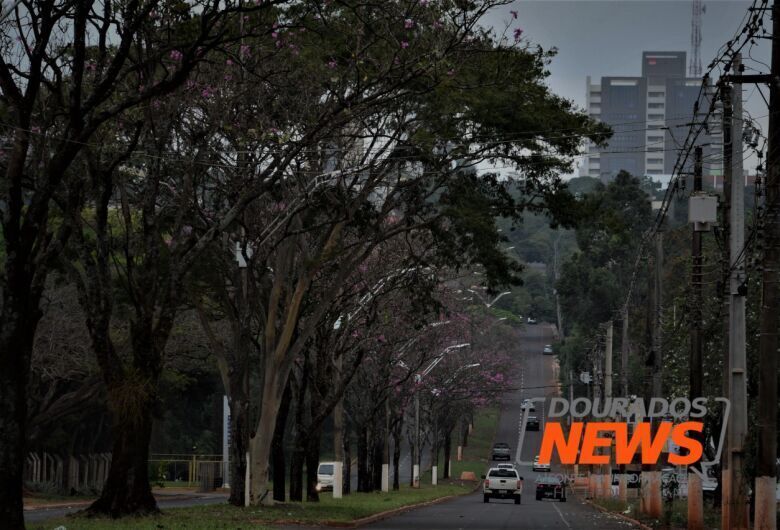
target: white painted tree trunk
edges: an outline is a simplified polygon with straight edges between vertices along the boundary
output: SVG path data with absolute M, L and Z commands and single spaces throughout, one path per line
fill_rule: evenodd
M 389 484 L 389 466 L 386 462 L 382 464 L 381 479 L 381 488 L 382 492 L 389 492 L 390 489 Z
M 343 462 L 339 461 L 334 462 L 334 468 L 333 491 L 333 498 L 337 499 L 341 499 L 343 495 Z M 343 450 L 342 453 L 343 456 Z

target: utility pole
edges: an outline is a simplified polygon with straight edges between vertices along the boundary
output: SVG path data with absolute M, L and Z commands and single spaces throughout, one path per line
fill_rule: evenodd
M 629 314 L 628 303 L 622 308 L 621 343 L 621 389 L 622 397 L 629 398 L 628 381 L 629 340 Z M 619 499 L 624 502 L 627 500 L 627 485 L 626 464 L 619 464 L 619 482 L 618 491 Z M 620 418 L 626 422 L 629 418 Z
M 607 324 L 606 332 L 605 357 L 604 399 L 605 403 L 610 402 L 613 395 L 612 387 L 613 377 L 613 322 L 611 319 Z M 612 447 L 605 449 L 608 457 L 608 462 L 605 467 L 602 478 L 603 482 L 602 492 L 605 497 L 611 497 L 612 485 L 612 470 L 611 459 Z
M 419 397 L 420 387 L 415 392 L 415 440 L 413 474 L 412 480 L 413 482 L 413 487 L 418 488 L 420 487 L 421 449 L 420 417 L 420 408 Z
M 689 390 L 691 402 L 703 394 L 702 333 L 702 227 L 694 221 L 692 229 L 692 275 L 693 305 L 691 313 L 692 323 L 690 334 L 689 378 Z M 687 526 L 688 530 L 703 530 L 704 524 L 702 481 L 701 476 L 692 469 L 700 462 L 697 462 L 689 466 L 687 475 L 688 485 L 687 505 L 688 511 Z M 702 174 L 703 150 L 701 146 L 695 146 L 693 190 L 694 195 L 702 193 Z M 696 437 L 703 444 L 703 436 Z
M 729 246 L 730 235 L 731 183 L 733 179 L 732 172 L 732 143 L 731 130 L 732 120 L 731 85 L 723 85 L 721 92 L 722 96 L 723 114 L 722 120 L 723 130 L 723 150 L 724 164 L 723 195 L 724 199 L 721 215 L 721 225 L 725 239 L 724 246 L 725 260 L 723 270 L 723 280 L 727 282 L 730 274 L 731 255 Z M 730 487 L 728 481 L 730 474 L 728 470 L 729 463 L 728 436 L 721 452 L 721 477 L 719 483 L 721 491 L 721 528 L 727 528 L 730 520 Z M 730 366 L 730 297 L 724 296 L 723 338 L 723 366 L 727 368 Z M 726 368 L 723 372 L 723 397 L 730 399 L 730 372 Z M 724 421 L 726 421 L 724 409 Z
M 760 318 L 759 359 L 758 444 L 755 489 L 755 528 L 776 530 L 777 419 L 778 335 L 778 312 L 780 308 L 780 273 L 780 115 L 780 88 L 776 82 L 780 73 L 780 4 L 775 0 L 772 9 L 773 31 L 770 82 L 768 145 L 766 176 L 765 219 L 764 228 L 765 246 L 761 266 L 762 288 L 762 304 Z
M 663 269 L 663 232 L 659 226 L 655 236 L 655 253 L 653 282 L 652 349 L 651 397 L 659 397 L 663 396 L 662 375 L 662 335 L 661 328 Z M 658 519 L 662 516 L 661 467 L 660 462 L 649 466 L 643 466 L 642 480 L 643 512 L 652 517 Z M 658 425 L 658 420 L 654 420 L 654 426 Z
M 745 472 L 745 442 L 747 431 L 747 411 L 745 325 L 744 253 L 744 188 L 742 131 L 743 127 L 742 104 L 742 85 L 737 81 L 732 89 L 731 160 L 731 177 L 730 188 L 731 194 L 730 223 L 730 254 L 731 260 L 729 284 L 730 301 L 729 314 L 730 325 L 729 342 L 729 397 L 731 401 L 731 411 L 728 428 L 729 450 L 728 476 L 724 482 L 729 488 L 729 524 L 725 527 L 736 530 L 749 528 L 748 482 Z M 733 62 L 733 70 L 741 73 L 741 57 L 737 54 Z

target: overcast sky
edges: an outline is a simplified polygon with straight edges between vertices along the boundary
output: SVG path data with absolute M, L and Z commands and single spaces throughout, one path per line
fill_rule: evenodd
M 488 16 L 486 22 L 498 30 L 509 21 L 522 28 L 527 39 L 546 48 L 557 47 L 558 54 L 551 64 L 550 85 L 555 92 L 574 101 L 584 108 L 586 76 L 590 75 L 595 79 L 614 75 L 641 76 L 641 51 L 686 51 L 690 60 L 691 0 L 516 0 L 512 5 L 497 9 Z M 701 56 L 704 70 L 720 48 L 739 28 L 751 2 L 746 0 L 705 0 L 706 12 L 703 16 Z M 758 119 L 767 114 L 766 105 L 753 86 L 745 88 L 746 107 L 766 132 L 766 118 Z M 762 40 L 752 53 L 753 58 L 769 63 L 770 41 Z M 769 69 L 752 60 L 749 64 L 765 72 Z M 511 20 L 510 10 L 518 11 L 518 21 Z M 772 24 L 768 15 L 765 24 Z M 768 98 L 768 92 L 764 87 L 764 93 Z

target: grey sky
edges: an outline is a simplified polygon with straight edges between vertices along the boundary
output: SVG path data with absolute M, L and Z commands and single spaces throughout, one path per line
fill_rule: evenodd
M 558 54 L 550 66 L 551 75 L 549 82 L 555 92 L 574 101 L 580 106 L 584 107 L 586 76 L 598 77 L 616 75 L 639 76 L 641 66 L 641 54 L 643 50 L 663 51 L 682 50 L 688 52 L 690 58 L 691 0 L 650 1 L 646 0 L 516 0 L 513 4 L 493 11 L 485 21 L 499 31 L 508 21 L 523 29 L 525 38 L 546 48 L 558 47 Z M 723 44 L 735 35 L 751 2 L 746 0 L 705 0 L 706 12 L 703 16 L 701 56 L 705 70 Z M 758 118 L 767 114 L 766 106 L 754 87 L 745 88 L 746 108 L 766 132 L 766 118 Z M 751 55 L 756 59 L 768 63 L 770 54 L 770 40 L 761 40 Z M 748 60 L 749 64 L 765 72 L 769 68 Z M 510 14 L 511 9 L 517 11 L 518 19 L 514 22 Z M 764 23 L 772 24 L 768 15 Z M 748 162 L 748 168 L 752 169 L 754 163 Z M 769 92 L 762 86 L 767 97 Z

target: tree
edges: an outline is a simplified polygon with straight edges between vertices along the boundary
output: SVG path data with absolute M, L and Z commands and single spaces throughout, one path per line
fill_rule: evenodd
M 0 452 L 0 518 L 11 528 L 23 528 L 21 491 L 26 425 L 26 387 L 30 372 L 31 351 L 36 327 L 41 317 L 40 299 L 53 263 L 67 241 L 71 227 L 58 221 L 66 210 L 78 210 L 80 196 L 66 193 L 62 187 L 74 176 L 69 167 L 105 124 L 153 98 L 168 94 L 181 85 L 206 52 L 222 41 L 221 21 L 241 9 L 231 2 L 196 1 L 170 6 L 161 2 L 128 2 L 119 9 L 112 2 L 78 2 L 67 0 L 19 3 L 1 23 L 5 37 L 0 45 L 0 108 L 9 126 L 3 138 L 12 148 L 0 164 L 3 174 L 1 191 L 3 240 L 0 323 L 0 413 L 2 420 Z M 171 53 L 182 59 L 175 64 L 167 62 Z M 137 73 L 143 71 L 150 74 L 138 84 Z

